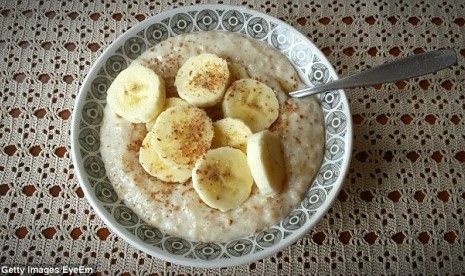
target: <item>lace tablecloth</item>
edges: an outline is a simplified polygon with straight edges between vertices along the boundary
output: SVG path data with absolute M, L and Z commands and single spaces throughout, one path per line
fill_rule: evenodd
M 271 257 L 243 266 L 211 270 L 190 268 L 164 262 L 135 249 L 112 232 L 97 216 L 85 198 L 75 176 L 70 156 L 70 117 L 79 87 L 92 64 L 107 46 L 126 30 L 160 11 L 195 3 L 191 1 L 113 1 L 0 1 L 0 92 L 1 98 L 0 149 L 0 263 L 2 267 L 33 265 L 54 266 L 61 264 L 89 266 L 104 274 L 189 273 L 238 274 L 428 274 L 465 274 L 465 117 L 464 69 L 465 53 L 465 3 L 461 1 L 282 1 L 222 1 L 226 4 L 246 5 L 284 20 L 309 37 L 325 54 L 342 77 L 395 58 L 446 47 L 456 49 L 459 64 L 440 72 L 407 81 L 350 90 L 350 104 L 353 114 L 354 142 L 352 163 L 342 191 L 331 209 L 315 228 L 291 246 Z

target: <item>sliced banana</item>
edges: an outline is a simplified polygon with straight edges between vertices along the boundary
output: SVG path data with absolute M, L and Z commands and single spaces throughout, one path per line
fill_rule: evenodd
M 164 80 L 157 75 L 154 71 L 141 65 L 133 65 L 120 72 L 110 86 L 108 90 L 107 98 L 107 102 L 116 114 L 119 115 L 131 123 L 145 123 L 153 119 L 163 110 L 165 99 L 165 89 Z
M 247 69 L 238 62 L 234 61 L 230 61 L 229 63 L 228 61 L 228 66 L 230 73 L 230 81 L 233 82 L 240 79 L 245 79 L 250 78 L 249 73 L 248 75 Z
M 143 141 L 142 145 L 139 152 L 139 161 L 142 166 L 146 172 L 155 177 L 163 181 L 168 182 L 175 182 L 182 183 L 186 181 L 191 177 L 192 171 L 189 169 L 181 168 L 177 166 L 168 165 L 161 160 L 152 143 L 152 133 L 149 131 Z
M 263 83 L 252 79 L 240 79 L 231 84 L 227 91 L 224 99 L 222 103 L 223 114 L 227 117 L 231 117 L 240 119 L 246 123 L 254 133 L 266 129 L 278 118 L 279 112 L 279 104 L 276 96 L 272 89 Z
M 212 142 L 212 148 L 217 148 L 221 147 L 228 146 L 239 149 L 246 153 L 247 145 L 247 140 L 252 134 L 251 130 L 245 123 L 238 119 L 227 117 L 229 118 L 224 118 L 213 123 L 214 131 L 214 136 Z
M 215 149 L 209 150 L 203 158 L 198 159 L 193 170 L 192 175 L 193 187 L 198 194 L 202 201 L 210 207 L 218 209 L 223 212 L 239 207 L 250 195 L 253 184 L 253 179 L 247 164 L 247 157 L 242 151 L 228 147 L 223 147 Z
M 165 104 L 163 110 L 163 111 L 171 107 L 178 106 L 184 106 L 188 105 L 188 103 L 182 99 L 178 97 L 170 97 L 165 100 Z M 155 123 L 157 117 L 146 123 L 146 127 L 147 131 L 150 131 Z
M 230 75 L 226 60 L 223 59 L 214 54 L 205 53 L 188 59 L 181 67 L 176 76 L 175 83 L 179 96 L 191 104 L 198 107 L 208 107 L 220 102 L 223 97 L 229 81 Z
M 186 101 L 178 97 L 171 97 L 166 99 L 164 110 L 165 108 L 165 110 L 171 107 L 178 106 L 185 106 L 189 105 Z
M 151 131 L 152 135 L 152 143 L 158 153 L 161 160 L 165 163 L 187 169 L 193 169 L 196 160 L 204 154 L 211 146 L 211 142 L 214 134 L 212 122 L 204 110 L 188 105 L 190 106 L 177 106 L 169 108 L 161 113 L 158 117 Z
M 268 130 L 263 131 L 252 135 L 247 142 L 247 160 L 254 180 L 259 189 L 261 194 L 273 197 L 280 193 L 284 185 L 286 174 L 285 162 L 283 148 L 280 138 Z

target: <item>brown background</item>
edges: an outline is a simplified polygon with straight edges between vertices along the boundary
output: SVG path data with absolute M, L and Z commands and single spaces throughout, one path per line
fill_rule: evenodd
M 293 245 L 271 257 L 240 267 L 209 270 L 184 267 L 161 261 L 135 249 L 111 232 L 92 210 L 76 180 L 70 158 L 70 117 L 79 87 L 94 61 L 117 37 L 132 26 L 161 11 L 184 5 L 191 5 L 193 1 L 94 1 L 83 3 L 76 1 L 0 1 L 0 80 L 1 110 L 0 133 L 0 264 L 5 265 L 68 265 L 87 264 L 104 273 L 145 273 L 280 274 L 426 274 L 465 273 L 465 179 L 465 104 L 464 81 L 465 37 L 465 3 L 461 1 L 276 1 L 222 1 L 226 4 L 242 4 L 277 17 L 294 26 L 310 38 L 325 54 L 342 77 L 395 58 L 446 47 L 454 48 L 458 54 L 459 64 L 438 73 L 407 81 L 350 90 L 349 95 L 354 124 L 353 160 L 344 187 L 333 207 L 314 229 Z

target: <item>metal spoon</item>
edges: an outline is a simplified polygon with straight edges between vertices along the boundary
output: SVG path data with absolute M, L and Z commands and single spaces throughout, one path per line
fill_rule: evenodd
M 420 76 L 438 71 L 448 67 L 457 62 L 457 57 L 454 49 L 441 49 L 394 60 L 366 70 L 341 79 L 317 86 L 295 91 L 288 94 L 293 97 L 303 97 L 320 93 L 327 91 L 341 89 L 366 86 L 399 81 Z

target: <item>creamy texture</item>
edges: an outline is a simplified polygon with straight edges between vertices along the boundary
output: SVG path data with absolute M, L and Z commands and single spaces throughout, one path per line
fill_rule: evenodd
M 254 184 L 251 195 L 239 208 L 223 213 L 204 204 L 194 190 L 190 180 L 182 184 L 165 183 L 146 173 L 138 161 L 138 150 L 147 132 L 144 124 L 132 124 L 117 116 L 107 105 L 101 130 L 101 152 L 108 176 L 121 198 L 146 221 L 168 234 L 185 238 L 192 241 L 213 242 L 225 241 L 255 233 L 277 223 L 301 202 L 320 166 L 323 155 L 324 137 L 323 114 L 316 98 L 290 99 L 286 92 L 302 87 L 297 74 L 287 58 L 269 46 L 237 34 L 221 32 L 200 32 L 174 37 L 151 48 L 134 62 L 148 66 L 165 79 L 168 97 L 177 95 L 173 83 L 178 69 L 188 58 L 205 52 L 214 53 L 228 60 L 237 62 L 246 67 L 250 76 L 269 85 L 277 94 L 280 105 L 280 113 L 277 121 L 269 129 L 278 134 L 282 139 L 286 161 L 287 180 L 284 190 L 275 198 L 263 197 Z M 207 110 L 213 119 L 221 118 L 221 112 L 215 107 Z

